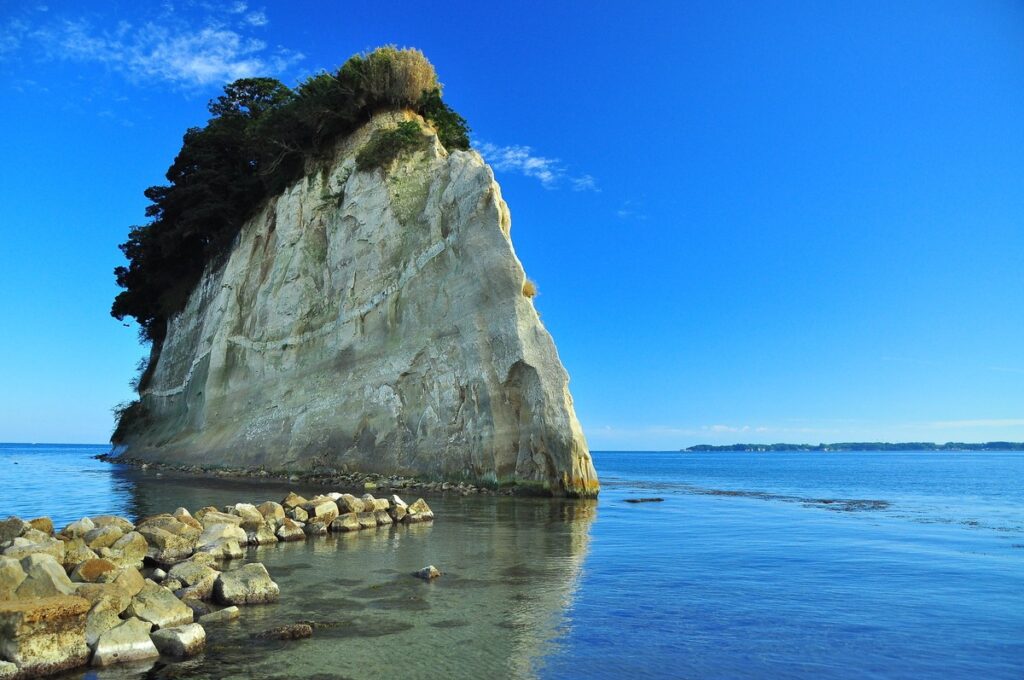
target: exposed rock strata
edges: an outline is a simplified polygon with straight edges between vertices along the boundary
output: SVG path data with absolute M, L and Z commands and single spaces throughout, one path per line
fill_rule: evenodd
M 475 152 L 447 152 L 425 124 L 422 148 L 399 159 L 383 170 L 356 172 L 354 156 L 375 130 L 418 116 L 399 112 L 382 114 L 339 144 L 332 160 L 270 201 L 244 226 L 227 261 L 204 275 L 183 312 L 173 318 L 142 397 L 147 417 L 129 427 L 120 451 L 131 457 L 160 461 L 307 470 L 322 467 L 511 485 L 561 495 L 595 495 L 598 483 L 555 347 L 524 289 L 525 275 L 511 244 L 509 212 L 491 171 Z

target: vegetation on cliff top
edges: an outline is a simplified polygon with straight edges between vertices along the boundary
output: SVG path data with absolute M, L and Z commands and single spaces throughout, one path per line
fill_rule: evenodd
M 242 225 L 268 197 L 275 195 L 306 173 L 311 162 L 324 159 L 340 137 L 349 134 L 380 110 L 410 108 L 430 121 L 447 149 L 468 149 L 469 142 L 467 122 L 441 100 L 441 88 L 432 65 L 419 50 L 386 47 L 349 59 L 337 72 L 314 75 L 293 89 L 272 78 L 244 78 L 225 86 L 224 94 L 208 104 L 212 117 L 204 128 L 191 128 L 185 133 L 182 148 L 165 175 L 169 184 L 147 188 L 149 224 L 132 227 L 127 241 L 120 246 L 129 264 L 115 269 L 117 284 L 124 289 L 115 299 L 110 313 L 116 318 L 134 317 L 140 325 L 143 339 L 160 342 L 165 335 L 168 318 L 183 307 L 208 264 L 224 256 Z M 376 135 L 374 153 L 365 157 L 360 169 L 378 166 L 408 145 L 408 131 L 400 127 L 392 135 Z

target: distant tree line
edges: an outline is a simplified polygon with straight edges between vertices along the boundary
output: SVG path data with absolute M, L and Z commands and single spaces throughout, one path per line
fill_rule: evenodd
M 1024 442 L 999 442 L 973 443 L 951 442 L 943 444 L 928 442 L 910 442 L 896 443 L 874 442 L 849 442 L 811 445 L 813 444 L 790 444 L 784 443 L 768 444 L 696 445 L 681 450 L 688 452 L 778 452 L 782 451 L 825 452 L 872 451 L 1024 451 Z
M 420 114 L 434 126 L 443 145 L 449 149 L 469 149 L 469 129 L 464 119 L 444 103 L 434 68 L 419 50 L 386 47 L 349 59 L 337 72 L 314 75 L 293 89 L 272 78 L 245 78 L 225 86 L 223 94 L 208 104 L 212 117 L 205 127 L 188 129 L 181 149 L 166 174 L 167 184 L 148 188 L 144 193 L 151 203 L 146 210 L 149 223 L 131 228 L 127 241 L 119 246 L 129 263 L 115 269 L 116 283 L 123 289 L 114 300 L 111 313 L 119 321 L 132 316 L 140 325 L 142 339 L 160 343 L 165 335 L 168 318 L 182 309 L 207 265 L 225 257 L 240 227 L 267 200 L 307 173 L 312 163 L 326 159 L 339 138 L 355 130 L 379 110 L 407 108 Z M 377 163 L 392 158 L 403 138 L 385 137 L 378 141 Z M 373 165 L 365 159 L 359 169 L 368 169 Z

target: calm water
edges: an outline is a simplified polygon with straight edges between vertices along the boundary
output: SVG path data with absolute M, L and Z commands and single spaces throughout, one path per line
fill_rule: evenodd
M 210 648 L 198 660 L 150 669 L 150 678 L 433 677 L 789 677 L 1024 678 L 1024 453 L 842 453 L 706 454 L 597 452 L 594 457 L 604 488 L 599 502 L 562 502 L 533 499 L 427 497 L 439 518 L 432 526 L 402 527 L 253 549 L 248 558 L 263 561 L 283 590 L 280 604 L 244 609 L 240 623 L 208 629 Z M 51 515 L 60 525 L 86 514 L 116 512 L 137 516 L 175 508 L 283 497 L 282 485 L 183 479 L 113 466 L 89 458 L 105 448 L 0 445 L 0 514 Z M 253 631 L 301 619 L 323 624 L 312 640 L 256 644 L 247 637 Z M 431 562 L 447 573 L 435 583 L 418 582 L 407 574 Z M 70 677 L 144 677 L 140 669 Z M 628 504 L 626 497 L 663 497 L 662 503 Z

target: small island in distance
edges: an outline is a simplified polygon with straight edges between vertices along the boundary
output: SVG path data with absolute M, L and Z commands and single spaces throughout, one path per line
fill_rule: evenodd
M 895 452 L 904 451 L 1024 451 L 1024 442 L 995 442 L 973 443 L 949 442 L 942 444 L 927 442 L 906 442 L 898 443 L 876 442 L 854 442 L 810 444 L 791 444 L 787 443 L 714 445 L 702 444 L 680 449 L 684 452 L 784 452 L 788 451 L 813 452 L 889 451 Z

